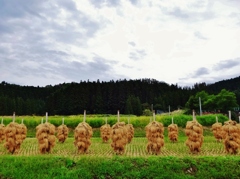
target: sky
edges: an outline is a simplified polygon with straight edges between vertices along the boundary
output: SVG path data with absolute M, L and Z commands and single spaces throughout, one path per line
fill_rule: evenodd
M 4 81 L 8 83 L 26 86 L 42 86 L 84 81 L 103 81 L 148 78 L 184 87 L 204 82 L 208 84 L 240 76 L 240 0 L 186 0 L 182 1 L 176 0 L 44 0 L 0 0 L 0 82 Z

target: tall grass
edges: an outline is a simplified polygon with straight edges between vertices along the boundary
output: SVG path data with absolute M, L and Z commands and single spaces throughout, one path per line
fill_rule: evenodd
M 165 127 L 172 123 L 172 116 L 174 119 L 174 123 L 179 125 L 177 126 L 181 127 L 185 127 L 187 122 L 188 121 L 192 120 L 192 115 L 176 114 L 171 116 L 167 115 L 156 115 L 156 116 L 155 120 L 163 123 Z M 94 128 L 98 128 L 105 124 L 107 118 L 108 125 L 109 123 L 112 127 L 112 125 L 116 123 L 118 119 L 116 115 L 87 115 L 86 120 L 86 121 L 90 126 Z M 50 116 L 48 117 L 48 121 L 56 126 L 58 126 L 62 124 L 62 118 L 64 118 L 64 123 L 70 128 L 75 128 L 79 123 L 83 121 L 83 115 L 73 115 L 71 116 Z M 130 122 L 134 127 L 139 128 L 137 127 L 144 128 L 152 119 L 153 121 L 153 117 L 149 116 L 137 116 L 121 115 L 120 117 L 120 121 L 124 121 L 126 123 Z M 218 121 L 222 123 L 228 120 L 229 119 L 225 116 L 220 114 L 216 115 L 209 115 L 197 116 L 197 118 L 198 122 L 204 126 L 210 126 L 214 123 L 216 122 L 216 116 L 218 116 Z M 21 123 L 22 119 L 24 119 L 24 124 L 29 128 L 34 128 L 39 124 L 40 124 L 43 117 L 45 123 L 45 116 L 16 116 L 15 122 Z M 10 116 L 5 116 L 3 117 L 4 121 L 5 126 L 6 125 L 12 121 L 12 117 Z

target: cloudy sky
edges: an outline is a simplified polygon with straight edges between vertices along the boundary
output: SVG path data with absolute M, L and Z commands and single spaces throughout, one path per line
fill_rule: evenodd
M 205 82 L 211 83 L 240 76 L 240 0 L 186 0 L 182 1 L 176 0 L 44 0 L 0 0 L 0 81 L 22 85 L 35 86 L 43 86 L 71 82 L 78 82 L 86 80 L 94 81 L 98 80 L 103 81 L 126 79 L 132 79 L 151 78 L 171 84 L 177 84 L 181 86 L 191 86 L 195 83 Z

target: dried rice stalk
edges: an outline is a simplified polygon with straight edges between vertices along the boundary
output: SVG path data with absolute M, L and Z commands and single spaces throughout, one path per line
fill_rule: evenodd
M 148 140 L 147 148 L 147 152 L 153 154 L 158 155 L 160 153 L 161 149 L 164 145 L 164 137 L 163 132 L 164 134 L 164 128 L 163 124 L 154 120 L 154 121 L 149 123 L 145 128 L 146 134 L 146 136 Z
M 4 145 L 10 153 L 17 153 L 20 149 L 20 147 L 22 143 L 26 137 L 27 129 L 25 125 L 23 124 L 19 124 L 14 122 L 10 122 L 5 128 L 5 135 L 6 141 Z
M 55 133 L 55 126 L 52 124 L 48 122 L 46 117 L 46 121 L 44 124 L 42 119 L 42 123 L 37 126 L 36 129 L 36 137 L 38 140 L 39 147 L 40 153 L 44 154 L 46 153 L 50 153 L 54 147 L 55 145 L 56 140 Z M 46 115 L 47 117 L 47 114 Z
M 80 122 L 76 128 L 75 127 L 74 134 L 74 140 L 75 138 L 74 144 L 77 148 L 78 149 L 78 153 L 85 153 L 87 152 L 89 147 L 91 144 L 91 140 L 90 140 L 93 134 L 92 128 L 88 123 L 84 122 L 81 123 Z
M 194 119 L 193 121 L 188 121 L 186 125 L 185 134 L 186 134 L 188 138 L 185 143 L 189 148 L 191 153 L 196 153 L 200 152 L 201 147 L 203 142 L 204 137 L 203 136 L 203 128 L 201 124 L 196 121 L 198 120 Z
M 103 142 L 106 143 L 111 137 L 112 128 L 111 127 L 109 124 L 105 124 L 101 126 L 100 129 L 100 134 Z
M 213 124 L 212 127 L 213 134 L 216 140 L 219 142 L 223 139 L 223 134 L 224 136 L 222 128 L 222 123 L 220 123 L 219 124 L 218 119 L 216 115 L 216 123 Z
M 237 154 L 240 146 L 240 124 L 237 124 L 237 122 L 230 119 L 228 121 L 224 122 L 224 124 L 222 128 L 223 132 L 223 136 L 225 149 L 226 152 L 232 154 Z
M 174 124 L 173 121 L 173 117 L 172 120 L 172 125 L 171 123 L 168 127 L 168 136 L 170 140 L 170 141 L 175 142 L 179 141 L 178 140 L 178 128 L 177 124 Z
M 69 132 L 68 128 L 64 123 L 64 117 L 62 120 L 62 125 L 58 126 L 57 131 L 57 136 L 58 140 L 60 143 L 64 143 L 68 136 L 68 132 Z
M 2 121 L 0 125 L 0 143 L 4 141 L 5 140 L 5 136 L 4 132 L 5 126 L 3 123 L 3 118 Z
M 60 143 L 64 143 L 68 136 L 68 128 L 65 124 L 61 124 L 63 125 L 58 126 L 57 131 L 57 136 L 58 140 Z
M 128 143 L 130 143 L 131 142 L 133 137 L 134 137 L 134 128 L 132 124 L 128 124 L 126 125 L 127 131 L 127 135 Z
M 125 122 L 118 122 L 112 126 L 112 141 L 111 146 L 114 150 L 116 154 L 123 154 L 125 149 L 125 145 L 128 143 L 127 134 L 127 129 L 125 125 Z

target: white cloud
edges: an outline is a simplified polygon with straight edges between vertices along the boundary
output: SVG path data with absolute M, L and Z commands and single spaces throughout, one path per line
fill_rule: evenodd
M 231 59 L 240 59 L 240 16 L 239 1 L 214 1 L 204 0 L 192 1 L 188 0 L 179 2 L 178 0 L 161 1 L 149 0 L 134 1 L 124 0 L 119 1 L 109 0 L 73 0 L 55 0 L 47 2 L 32 0 L 25 3 L 3 0 L 3 4 L 0 8 L 0 58 L 4 60 L 0 61 L 0 80 L 19 84 L 41 86 L 66 82 L 85 80 L 89 79 L 94 80 L 100 79 L 102 81 L 123 78 L 133 79 L 142 78 L 154 78 L 160 81 L 182 85 L 191 85 L 197 82 L 214 82 L 219 79 L 223 79 L 238 76 L 239 62 L 234 66 L 230 66 L 226 63 Z M 214 70 L 221 63 L 224 73 Z M 10 66 L 14 70 L 9 70 L 6 66 Z M 19 7 L 13 10 L 14 6 Z

